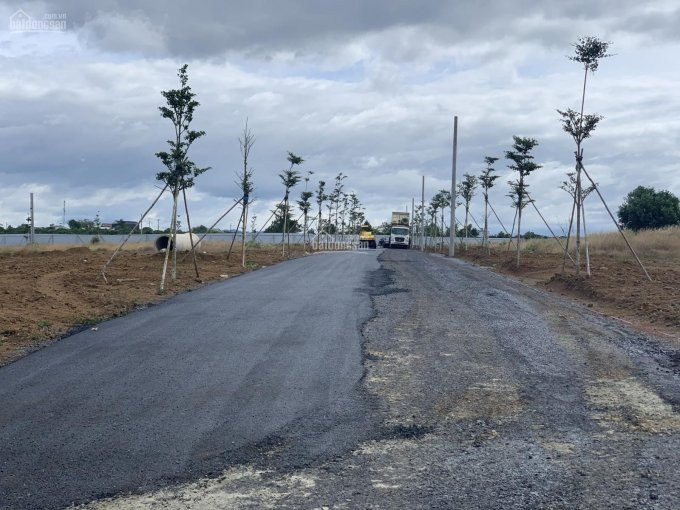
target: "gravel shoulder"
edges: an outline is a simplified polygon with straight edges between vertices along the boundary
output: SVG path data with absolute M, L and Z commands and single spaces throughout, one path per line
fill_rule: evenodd
M 459 260 L 409 251 L 387 251 L 380 255 L 381 267 L 371 272 L 357 292 L 370 294 L 374 314 L 362 327 L 364 375 L 356 387 L 366 397 L 373 420 L 367 425 L 366 436 L 336 456 L 308 458 L 296 465 L 281 462 L 277 454 L 286 444 L 262 448 L 259 455 L 225 470 L 218 476 L 156 491 L 94 502 L 87 508 L 312 508 L 316 507 L 351 508 L 679 508 L 680 504 L 680 351 L 562 299 Z

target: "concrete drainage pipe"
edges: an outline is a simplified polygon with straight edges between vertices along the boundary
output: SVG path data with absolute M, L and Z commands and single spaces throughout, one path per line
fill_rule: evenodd
M 195 234 L 181 233 L 176 236 L 177 251 L 191 251 L 191 241 L 190 236 L 193 237 L 193 242 L 198 250 L 198 242 L 199 236 Z M 168 233 L 160 236 L 155 240 L 155 249 L 160 252 L 166 250 L 170 244 L 170 249 L 173 249 L 171 236 Z

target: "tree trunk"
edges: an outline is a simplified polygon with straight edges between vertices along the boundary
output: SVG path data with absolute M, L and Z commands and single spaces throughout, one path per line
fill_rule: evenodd
M 171 275 L 173 281 L 176 281 L 177 277 L 177 251 L 176 247 L 177 225 L 176 217 L 177 215 L 177 205 L 179 190 L 174 193 L 173 200 L 174 201 L 173 208 L 173 214 L 174 226 L 172 234 L 172 238 L 173 248 L 172 252 L 173 254 L 173 265 Z
M 288 212 L 288 191 L 287 189 L 284 201 L 284 213 L 282 239 L 282 256 L 286 256 L 286 245 L 285 243 L 287 226 Z
M 339 201 L 338 203 L 335 212 L 335 218 L 334 225 L 335 229 L 334 234 L 334 239 L 337 244 L 338 236 L 338 225 L 339 205 Z
M 307 237 L 307 210 L 305 210 L 304 213 L 304 220 L 303 241 L 303 249 L 304 253 L 307 253 L 307 247 L 306 243 Z
M 484 216 L 485 214 L 484 223 L 484 233 L 483 244 L 486 248 L 488 253 L 490 254 L 490 250 L 488 232 L 488 195 L 485 195 L 485 211 Z
M 465 222 L 464 226 L 465 236 L 465 251 L 467 251 L 468 247 L 468 224 L 469 218 L 468 220 L 469 212 L 469 201 L 466 205 L 465 214 Z
M 582 212 L 581 204 L 582 200 L 581 191 L 581 178 L 580 165 L 577 165 L 576 186 L 575 192 L 576 222 L 576 239 L 575 243 L 576 253 L 575 259 L 576 265 L 576 274 L 580 275 L 580 246 L 581 238 L 580 240 L 581 228 L 581 210 Z
M 327 232 L 326 233 L 326 249 L 329 249 L 331 240 L 330 235 L 330 226 L 332 226 L 332 205 L 328 212 L 328 227 L 329 231 Z
M 439 249 L 443 251 L 443 247 L 444 231 L 444 214 L 443 207 L 440 215 L 441 233 L 441 239 L 439 245 Z
M 581 183 L 581 169 L 580 158 L 582 154 L 580 141 L 577 141 L 577 146 L 576 185 L 575 196 L 576 218 L 576 255 L 575 259 L 576 265 L 576 274 L 580 275 L 580 236 L 581 218 L 582 206 Z M 584 71 L 584 77 L 582 93 L 582 99 L 579 126 L 579 134 L 581 133 L 583 122 L 584 108 L 588 69 L 586 64 Z
M 288 211 L 288 207 L 287 206 L 286 217 L 286 246 L 287 244 L 286 251 L 289 257 L 290 255 L 290 235 L 289 228 L 287 224 L 288 217 L 289 213 Z
M 242 244 L 241 251 L 242 267 L 246 268 L 246 230 L 247 220 L 248 204 L 244 201 L 242 208 Z
M 582 200 L 581 206 L 582 210 L 583 230 L 583 235 L 585 248 L 586 264 L 586 271 L 588 276 L 591 276 L 591 271 L 589 254 L 589 250 L 587 238 L 586 224 L 585 211 L 583 202 Z
M 171 248 L 174 249 L 174 245 L 171 245 L 172 240 L 172 235 L 176 225 L 176 198 L 177 194 L 176 190 L 173 190 L 173 210 L 170 227 L 170 234 L 171 242 L 169 242 L 165 253 L 161 279 L 159 287 L 159 293 L 163 293 L 165 289 L 165 281 L 169 259 L 170 252 Z
M 522 200 L 519 196 L 518 212 L 517 233 L 517 259 L 516 264 L 518 269 L 520 266 L 520 261 L 521 227 L 522 205 Z
M 572 207 L 572 211 L 570 217 L 570 219 L 564 251 L 562 266 L 562 275 L 565 272 L 566 260 L 568 253 L 569 246 L 571 233 L 572 229 L 575 210 L 576 204 L 576 198 L 574 194 L 574 199 Z
M 319 250 L 320 248 L 320 238 L 321 230 L 322 218 L 322 214 L 321 207 L 319 207 L 318 217 L 317 232 L 317 245 L 316 249 Z

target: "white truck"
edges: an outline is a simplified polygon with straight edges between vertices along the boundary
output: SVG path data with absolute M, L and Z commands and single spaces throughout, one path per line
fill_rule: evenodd
M 391 219 L 391 227 L 389 241 L 387 246 L 390 248 L 409 248 L 411 243 L 410 237 L 409 218 L 409 212 L 392 212 Z

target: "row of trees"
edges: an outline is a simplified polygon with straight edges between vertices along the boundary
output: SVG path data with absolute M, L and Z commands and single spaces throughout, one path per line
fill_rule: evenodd
M 121 219 L 108 226 L 103 226 L 97 218 L 93 219 L 69 219 L 67 226 L 55 225 L 51 225 L 48 227 L 35 227 L 35 233 L 50 234 L 79 234 L 88 235 L 111 234 L 128 234 L 132 232 L 133 226 L 127 221 Z M 14 227 L 8 224 L 5 228 L 0 226 L 0 233 L 10 233 L 25 234 L 30 231 L 30 225 L 25 223 Z M 154 229 L 150 227 L 143 227 L 140 233 L 162 233 L 163 231 Z M 140 229 L 135 231 L 139 233 Z
M 167 141 L 168 149 L 156 153 L 164 168 L 156 174 L 156 178 L 163 183 L 163 188 L 132 230 L 139 229 L 144 219 L 165 192 L 170 192 L 172 196 L 172 210 L 170 228 L 166 231 L 170 236 L 169 247 L 176 246 L 177 234 L 181 232 L 178 212 L 180 197 L 183 203 L 187 229 L 191 234 L 191 250 L 197 279 L 199 275 L 195 248 L 202 238 L 194 239 L 194 234 L 212 232 L 218 223 L 237 206 L 241 207 L 238 223 L 227 256 L 230 257 L 237 231 L 241 233 L 241 263 L 246 266 L 246 233 L 248 222 L 248 208 L 255 190 L 250 157 L 255 138 L 246 121 L 239 143 L 243 166 L 236 172 L 236 181 L 241 197 L 209 227 L 202 226 L 192 229 L 185 190 L 194 186 L 197 178 L 211 168 L 197 166 L 187 155 L 194 142 L 205 135 L 205 131 L 192 129 L 192 124 L 195 111 L 200 104 L 188 83 L 187 64 L 178 70 L 179 88 L 160 92 L 166 101 L 159 108 L 161 117 L 169 120 L 173 128 L 173 136 Z M 327 191 L 326 181 L 319 181 L 316 193 L 308 189 L 310 178 L 314 172 L 308 171 L 302 176 L 299 169 L 304 162 L 303 158 L 292 152 L 287 152 L 288 167 L 279 174 L 284 190 L 283 199 L 276 206 L 260 231 L 277 232 L 282 234 L 281 242 L 283 255 L 290 251 L 290 233 L 302 230 L 305 240 L 305 249 L 310 235 L 315 233 L 318 241 L 322 234 L 337 236 L 357 233 L 365 218 L 362 205 L 355 192 L 346 193 L 345 186 L 346 175 L 340 173 L 335 177 L 334 186 Z M 175 280 L 177 276 L 177 250 L 167 249 L 165 253 L 159 291 L 163 293 L 168 265 L 172 254 L 171 278 Z M 102 277 L 106 280 L 106 269 L 129 238 L 128 236 L 114 252 L 102 270 Z M 298 200 L 291 199 L 291 192 L 304 179 L 305 187 Z M 292 208 L 295 203 L 301 212 L 300 218 L 292 218 Z M 255 231 L 255 216 L 251 220 L 251 230 Z M 313 211 L 313 199 L 316 203 L 317 211 Z
M 331 237 L 336 240 L 345 236 L 357 234 L 362 224 L 366 221 L 363 206 L 355 191 L 347 192 L 345 181 L 347 177 L 342 171 L 336 175 L 331 187 L 323 180 L 318 181 L 316 191 L 309 191 L 309 182 L 313 171 L 307 171 L 303 178 L 302 173 L 294 168 L 305 161 L 294 153 L 288 152 L 290 167 L 279 175 L 284 189 L 284 198 L 272 212 L 272 222 L 266 227 L 265 232 L 282 233 L 282 243 L 289 247 L 289 233 L 302 231 L 305 245 L 314 234 L 318 244 L 322 235 Z M 304 189 L 295 203 L 300 213 L 298 218 L 293 218 L 290 196 L 291 190 L 304 179 Z
M 494 166 L 500 158 L 486 155 L 484 162 L 486 166 L 479 176 L 465 173 L 461 182 L 457 183 L 457 199 L 456 206 L 464 206 L 464 220 L 462 225 L 456 225 L 456 235 L 465 238 L 464 246 L 467 250 L 469 237 L 477 237 L 481 231 L 482 237 L 482 246 L 489 247 L 489 215 L 491 210 L 495 214 L 488 195 L 499 177 Z M 516 172 L 516 178 L 508 181 L 511 204 L 515 211 L 512 230 L 508 232 L 501 222 L 503 231 L 495 237 L 511 237 L 516 230 L 517 260 L 519 265 L 520 251 L 520 241 L 522 237 L 536 237 L 536 234 L 521 236 L 522 210 L 532 202 L 528 191 L 529 185 L 527 179 L 533 172 L 541 168 L 534 160 L 532 152 L 539 142 L 532 138 L 514 136 L 512 147 L 504 153 L 510 169 Z M 444 236 L 450 233 L 445 224 L 445 209 L 451 207 L 451 193 L 447 190 L 440 190 L 434 195 L 425 211 L 419 205 L 415 215 L 421 219 L 420 224 L 425 226 L 425 235 L 435 235 Z M 484 200 L 484 208 L 483 227 L 479 224 L 470 211 L 473 198 L 476 194 L 477 188 L 481 187 Z M 422 220 L 425 213 L 430 219 L 429 224 Z M 471 220 L 476 224 L 477 228 L 472 227 Z
M 508 196 L 515 211 L 510 235 L 515 235 L 516 253 L 516 265 L 520 266 L 521 248 L 521 227 L 524 210 L 530 203 L 563 250 L 563 272 L 568 258 L 573 262 L 577 275 L 581 269 L 582 241 L 585 241 L 586 270 L 590 275 L 590 264 L 586 237 L 585 200 L 594 190 L 597 194 L 647 277 L 649 276 L 627 239 L 622 227 L 634 228 L 657 227 L 680 222 L 680 208 L 676 197 L 667 192 L 656 192 L 651 188 L 640 187 L 633 191 L 619 209 L 617 222 L 594 181 L 588 173 L 583 163 L 583 142 L 591 137 L 596 127 L 603 117 L 598 114 L 588 114 L 584 112 L 588 76 L 596 71 L 601 60 L 611 56 L 608 52 L 610 44 L 595 37 L 578 38 L 574 46 L 574 55 L 567 58 L 583 66 L 580 112 L 571 109 L 557 110 L 563 130 L 569 134 L 575 143 L 575 170 L 568 173 L 561 186 L 572 198 L 572 207 L 565 244 L 558 238 L 544 219 L 529 193 L 529 177 L 542 167 L 534 161 L 533 151 L 538 144 L 534 138 L 513 136 L 513 145 L 504 154 L 510 168 L 516 177 L 508 182 L 509 188 Z M 479 184 L 484 198 L 483 244 L 488 247 L 488 228 L 489 210 L 490 208 L 507 234 L 507 231 L 489 201 L 489 190 L 494 186 L 496 178 L 494 164 L 498 161 L 498 157 L 486 156 L 484 160 L 486 167 L 478 177 L 466 173 L 456 190 L 461 202 L 455 205 L 464 205 L 465 217 L 463 225 L 467 226 L 470 213 L 470 203 Z M 444 231 L 443 208 L 450 205 L 451 196 L 443 189 L 432 198 L 427 213 L 434 224 L 437 211 L 441 211 L 441 231 Z M 573 258 L 569 250 L 572 233 L 575 229 L 575 248 Z M 421 219 L 425 212 L 420 210 Z M 584 175 L 588 183 L 583 182 Z
M 316 194 L 308 189 L 310 179 L 314 172 L 310 170 L 303 176 L 300 169 L 305 159 L 289 150 L 286 157 L 288 165 L 279 175 L 284 189 L 283 199 L 276 206 L 262 228 L 267 232 L 280 232 L 283 255 L 290 251 L 290 233 L 302 231 L 306 247 L 309 234 L 316 232 L 317 238 L 323 233 L 336 236 L 356 233 L 365 218 L 362 206 L 355 192 L 346 193 L 344 180 L 348 177 L 341 172 L 335 178 L 333 188 L 327 192 L 325 181 L 319 181 Z M 162 92 L 167 104 L 159 108 L 162 117 L 171 120 L 174 130 L 174 139 L 168 140 L 169 150 L 156 153 L 165 168 L 156 176 L 173 195 L 173 208 L 170 232 L 174 243 L 178 230 L 177 214 L 178 198 L 182 194 L 188 230 L 192 231 L 185 190 L 193 186 L 197 177 L 210 169 L 198 167 L 187 155 L 191 145 L 206 133 L 191 129 L 194 111 L 199 105 L 188 83 L 187 65 L 179 69 L 180 88 Z M 254 172 L 249 162 L 255 138 L 246 121 L 239 143 L 243 166 L 236 173 L 236 182 L 242 196 L 235 205 L 241 204 L 241 212 L 236 230 L 241 230 L 242 263 L 245 267 L 246 229 L 248 222 L 248 209 L 254 190 L 253 176 Z M 304 188 L 297 200 L 292 199 L 291 192 L 303 180 Z M 176 278 L 176 254 L 173 249 L 172 279 Z M 297 205 L 301 216 L 295 219 L 292 214 L 293 205 Z M 166 254 L 161 285 L 162 290 L 165 272 L 168 261 L 169 249 Z M 314 198 L 318 209 L 316 216 L 311 210 Z M 192 237 L 192 253 L 195 257 Z M 253 217 L 251 229 L 255 227 Z M 323 215 L 325 205 L 327 216 Z

